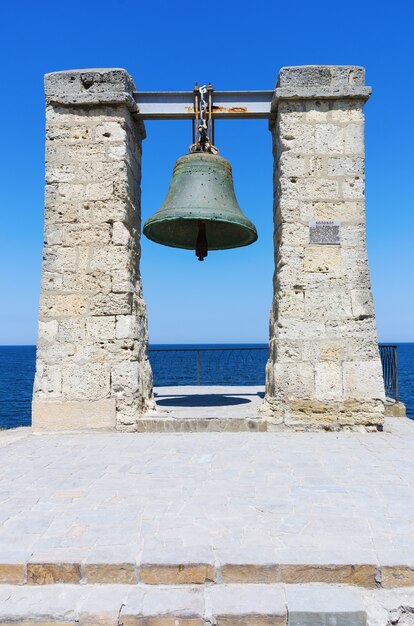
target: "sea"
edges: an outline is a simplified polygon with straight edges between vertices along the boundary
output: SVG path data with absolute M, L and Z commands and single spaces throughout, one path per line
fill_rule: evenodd
M 149 357 L 152 366 L 155 386 L 192 385 L 265 385 L 265 366 L 267 359 L 267 344 L 209 344 L 171 345 L 150 345 Z M 31 425 L 31 401 L 35 367 L 36 346 L 0 346 L 0 430 Z M 406 404 L 408 416 L 414 420 L 414 343 L 398 343 L 398 375 L 400 400 Z

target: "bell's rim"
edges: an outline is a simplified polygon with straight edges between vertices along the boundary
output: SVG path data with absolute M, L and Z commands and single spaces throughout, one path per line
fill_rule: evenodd
M 191 244 L 186 245 L 182 243 L 178 244 L 165 240 L 152 232 L 152 228 L 159 223 L 186 221 L 196 221 L 203 220 L 209 222 L 228 224 L 228 220 L 212 216 L 211 211 L 203 215 L 181 217 L 174 216 L 167 218 L 154 219 L 150 218 L 145 222 L 143 229 L 143 233 L 147 238 L 156 243 L 169 247 L 180 249 L 195 250 L 195 242 Z M 257 231 L 253 223 L 245 217 L 246 220 L 235 220 L 231 223 L 241 228 L 246 235 L 245 240 L 240 240 L 235 243 L 231 243 L 225 244 L 221 243 L 216 246 L 208 244 L 208 250 L 216 250 L 233 249 L 250 245 L 257 241 L 258 237 Z

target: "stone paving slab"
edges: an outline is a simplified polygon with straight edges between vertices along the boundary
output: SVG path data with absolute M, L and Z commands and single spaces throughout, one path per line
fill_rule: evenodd
M 157 434 L 97 433 L 25 435 L 0 447 L 0 582 L 34 586 L 64 583 L 138 584 L 141 579 L 154 584 L 267 583 L 322 583 L 393 587 L 414 585 L 414 479 L 412 455 L 414 444 L 414 422 L 404 418 L 389 418 L 384 433 L 229 433 Z
M 172 418 L 201 419 L 209 419 L 221 417 L 227 419 L 258 418 L 258 409 L 263 401 L 265 390 L 264 386 L 182 386 L 168 387 L 154 387 L 154 397 L 156 402 L 158 415 Z
M 208 626 L 214 624 L 218 626 L 363 626 L 386 626 L 393 624 L 407 626 L 414 612 L 414 588 L 386 590 L 365 590 L 344 586 L 316 584 L 302 585 L 263 584 L 198 586 L 150 586 L 140 584 L 132 587 L 128 585 L 59 585 L 36 587 L 8 585 L 0 585 L 0 623 L 18 626 L 33 624 L 65 624 L 73 626 L 98 624 L 104 626 Z
M 263 402 L 265 388 L 261 386 L 181 386 L 179 387 L 159 387 L 154 389 L 154 395 L 156 403 L 156 410 L 151 412 L 145 417 L 138 421 L 138 432 L 234 432 L 257 431 L 262 432 L 268 430 L 268 422 L 260 417 L 259 408 Z

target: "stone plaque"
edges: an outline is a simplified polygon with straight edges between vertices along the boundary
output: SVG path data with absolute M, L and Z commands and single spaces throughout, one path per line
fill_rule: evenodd
M 313 244 L 326 244 L 324 245 L 340 244 L 340 220 L 313 220 L 309 221 L 310 237 L 309 243 Z

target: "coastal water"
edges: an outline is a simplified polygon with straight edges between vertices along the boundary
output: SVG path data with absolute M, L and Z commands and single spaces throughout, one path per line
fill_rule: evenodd
M 264 384 L 264 369 L 267 358 L 266 344 L 235 344 L 221 345 L 192 345 L 188 346 L 178 345 L 151 345 L 150 358 L 153 369 L 155 385 L 194 384 L 211 385 L 248 384 L 259 385 Z M 30 425 L 30 409 L 35 366 L 35 346 L 0 346 L 0 428 L 11 428 Z M 406 404 L 408 415 L 414 419 L 414 343 L 399 343 L 398 348 L 399 380 L 400 400 Z M 229 346 L 236 350 L 226 350 Z M 183 347 L 192 349 L 183 351 Z

